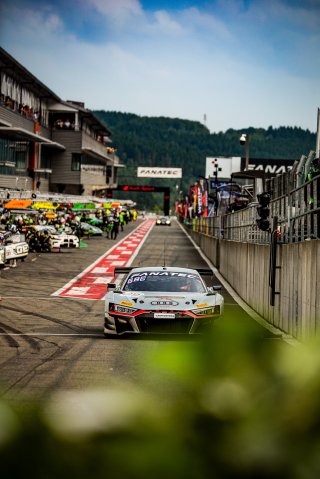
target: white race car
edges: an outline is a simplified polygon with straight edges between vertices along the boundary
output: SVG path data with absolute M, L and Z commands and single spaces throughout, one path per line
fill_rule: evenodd
M 16 260 L 24 260 L 28 256 L 29 252 L 29 246 L 25 239 L 25 235 L 18 233 L 15 234 L 8 232 L 4 233 L 1 233 L 1 237 L 0 239 L 1 243 L 0 260 L 0 266 L 3 266 L 8 263 L 16 262 Z
M 191 269 L 176 267 L 161 267 L 125 268 L 115 268 L 115 276 L 119 274 L 124 276 L 118 287 L 116 283 L 108 283 L 108 291 L 105 298 L 105 316 L 104 333 L 106 337 L 116 337 L 128 333 L 167 333 L 190 334 L 203 333 L 207 328 L 211 328 L 214 321 L 222 314 L 224 306 L 224 297 L 218 293 L 222 286 L 207 287 L 200 275 L 212 275 L 212 271 L 208 269 Z
M 80 244 L 79 238 L 76 235 L 58 231 L 57 230 L 54 226 L 50 225 L 44 225 L 43 229 L 48 231 L 51 237 L 50 240 L 51 246 L 54 248 L 66 247 L 71 248 L 71 247 L 78 248 Z
M 171 226 L 171 221 L 169 217 L 167 216 L 163 216 L 165 217 L 157 218 L 156 221 L 156 225 L 162 225 Z
M 76 248 L 80 245 L 79 239 L 76 235 L 72 234 L 65 233 L 59 232 L 57 230 L 54 226 L 50 225 L 32 225 L 27 228 L 29 232 L 35 231 L 33 232 L 38 232 L 50 235 L 50 242 L 51 248 L 73 247 Z
M 4 245 L 0 244 L 0 267 L 3 267 L 5 264 L 5 250 Z

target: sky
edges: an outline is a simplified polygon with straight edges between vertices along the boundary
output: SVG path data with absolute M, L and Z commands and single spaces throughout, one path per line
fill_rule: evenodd
M 63 100 L 83 101 L 88 109 L 134 113 L 143 116 L 178 118 L 202 122 L 213 134 L 228 129 L 263 128 L 285 126 L 299 127 L 315 132 L 317 128 L 317 113 L 320 103 L 320 0 L 67 0 L 0 0 L 0 45 L 20 63 Z

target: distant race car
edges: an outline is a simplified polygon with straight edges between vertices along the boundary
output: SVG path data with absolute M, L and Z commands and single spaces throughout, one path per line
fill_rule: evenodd
M 103 234 L 103 233 L 102 229 L 97 226 L 90 224 L 82 222 L 80 224 L 80 228 L 83 235 L 88 236 L 102 236 Z
M 163 216 L 165 217 L 157 218 L 156 221 L 156 225 L 162 225 L 171 226 L 171 221 L 169 217 L 167 216 Z
M 5 250 L 4 245 L 0 244 L 0 267 L 4 266 L 5 264 Z
M 90 217 L 86 219 L 86 223 L 90 224 L 91 225 L 96 226 L 100 228 L 103 224 L 103 223 L 102 219 L 100 219 L 96 217 Z
M 222 314 L 224 306 L 224 297 L 218 293 L 222 286 L 207 287 L 199 273 L 212 276 L 211 270 L 199 270 L 175 267 L 161 267 L 125 268 L 115 268 L 114 275 L 125 275 L 118 287 L 115 283 L 108 283 L 108 292 L 105 298 L 105 316 L 104 333 L 106 337 L 116 337 L 128 333 L 167 333 L 194 334 L 204 332 L 207 328 L 211 328 L 215 320 Z
M 31 225 L 26 227 L 26 231 L 31 231 L 38 232 L 50 235 L 50 242 L 51 248 L 73 247 L 75 248 L 79 247 L 79 239 L 76 235 L 58 232 L 54 226 L 50 225 Z

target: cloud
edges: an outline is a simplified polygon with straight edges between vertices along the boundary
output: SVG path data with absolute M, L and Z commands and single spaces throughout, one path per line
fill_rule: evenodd
M 165 10 L 146 11 L 138 0 L 81 0 L 85 9 L 97 11 L 103 17 L 107 25 L 114 28 L 113 33 L 117 35 L 124 32 L 125 36 L 133 33 L 138 36 L 143 35 L 149 35 L 153 36 L 157 34 L 173 36 L 182 34 L 184 30 L 183 26 L 171 15 Z
M 273 0 L 268 4 L 270 20 L 286 24 L 289 28 L 296 27 L 303 29 L 318 29 L 320 26 L 320 5 L 319 1 L 315 2 L 311 1 L 306 1 L 295 3 L 278 0 Z
M 84 4 L 85 4 L 89 7 L 91 7 L 101 14 L 115 25 L 120 26 L 118 27 L 124 26 L 136 21 L 140 21 L 144 17 L 144 13 L 141 5 L 138 0 L 84 0 Z
M 186 32 L 181 24 L 177 21 L 172 18 L 165 10 L 159 10 L 154 12 L 155 23 L 148 28 L 147 30 L 155 32 L 155 31 L 166 35 L 180 35 Z
M 57 0 L 53 5 L 32 3 L 16 9 L 16 0 L 12 0 L 6 7 L 0 35 L 1 45 L 40 80 L 62 98 L 84 101 L 88 108 L 124 111 L 150 116 L 171 116 L 201 121 L 206 113 L 208 126 L 213 132 L 249 126 L 296 125 L 315 130 L 315 113 L 319 100 L 318 78 L 319 68 L 319 34 L 317 29 L 308 29 L 296 26 L 295 21 L 309 26 L 312 19 L 295 17 L 295 9 L 288 13 L 288 25 L 281 25 L 286 20 L 276 14 L 290 7 L 286 2 L 272 1 L 271 11 L 259 0 L 249 3 L 218 1 L 205 10 L 199 6 L 177 10 L 143 9 L 142 2 L 134 0 L 77 0 Z M 103 34 L 99 37 L 91 37 L 98 25 Z M 24 22 L 17 22 L 17 17 L 23 18 Z M 256 11 L 256 5 L 261 6 L 261 11 Z M 313 72 L 309 69 L 306 65 L 312 65 Z M 66 2 L 69 8 L 63 9 Z
M 58 15 L 54 14 L 49 14 L 45 19 L 44 25 L 45 29 L 51 31 L 49 32 L 53 32 L 62 28 L 63 26 L 63 22 L 61 18 Z
M 215 15 L 200 11 L 197 7 L 193 7 L 188 9 L 182 10 L 180 13 L 181 19 L 183 23 L 188 25 L 192 30 L 197 31 L 204 31 L 209 32 L 217 36 L 226 40 L 233 38 L 233 34 L 223 21 L 217 18 Z
M 63 28 L 64 24 L 62 17 L 55 12 L 53 12 L 51 6 L 46 6 L 43 8 L 36 9 L 30 5 L 26 4 L 25 6 L 23 5 L 7 5 L 3 6 L 3 13 L 6 17 L 6 21 L 3 21 L 3 27 L 9 23 L 14 26 L 14 30 L 12 32 L 12 38 L 17 31 L 28 31 L 33 32 L 36 37 L 39 31 L 40 32 L 44 30 L 49 33 L 54 32 Z M 17 22 L 17 19 L 23 18 L 23 22 Z

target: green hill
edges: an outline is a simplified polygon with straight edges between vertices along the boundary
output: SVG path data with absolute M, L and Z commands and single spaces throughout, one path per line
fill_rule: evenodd
M 316 134 L 297 127 L 284 127 L 274 128 L 270 126 L 268 129 L 248 127 L 241 130 L 230 129 L 225 132 L 211 133 L 203 124 L 193 121 L 162 117 L 146 117 L 133 114 L 99 110 L 94 112 L 112 131 L 113 146 L 117 149 L 117 153 L 126 167 L 119 170 L 118 183 L 146 184 L 155 183 L 160 186 L 168 186 L 177 190 L 187 192 L 189 188 L 199 177 L 205 175 L 205 167 L 206 157 L 217 156 L 245 156 L 244 147 L 239 144 L 239 136 L 244 132 L 250 135 L 250 158 L 283 159 L 299 159 L 302 154 L 308 154 L 310 150 L 315 148 L 316 140 Z M 179 185 L 173 184 L 176 180 L 137 178 L 136 173 L 137 166 L 172 167 L 181 167 L 183 171 L 183 179 Z M 162 195 L 144 195 L 143 198 L 137 194 L 143 204 L 137 205 L 149 207 L 154 202 L 162 204 Z M 116 197 L 121 197 L 119 192 Z

